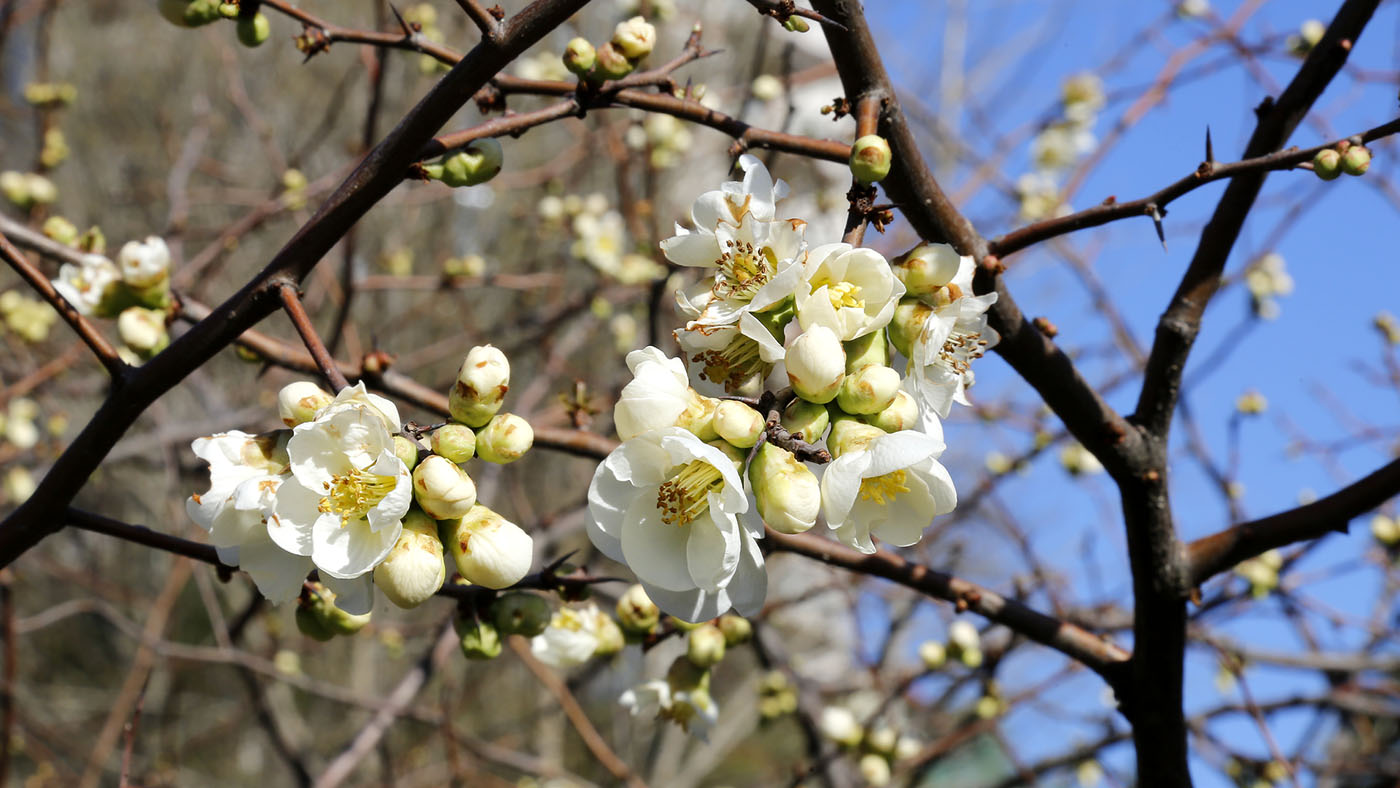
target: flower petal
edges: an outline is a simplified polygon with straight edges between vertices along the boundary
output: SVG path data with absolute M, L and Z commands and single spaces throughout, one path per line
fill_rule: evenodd
M 387 556 L 402 532 L 402 526 L 386 527 L 376 531 L 371 530 L 367 521 L 360 519 L 343 523 L 332 514 L 319 519 L 313 528 L 313 550 L 311 556 L 321 574 L 339 578 L 355 578 L 370 571 Z
M 690 534 L 686 544 L 686 556 L 690 579 L 696 587 L 712 593 L 717 592 L 727 584 L 738 562 L 741 545 L 738 525 L 732 516 L 717 512 L 719 496 L 712 492 L 710 496 L 710 509 L 685 527 Z
M 660 587 L 675 590 L 694 589 L 687 563 L 687 545 L 689 534 L 686 527 L 670 525 L 661 520 L 654 500 L 637 499 L 633 502 L 626 512 L 620 537 L 625 561 L 639 579 Z

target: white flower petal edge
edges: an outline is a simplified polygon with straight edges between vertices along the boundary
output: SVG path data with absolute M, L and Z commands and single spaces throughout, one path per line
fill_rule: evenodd
M 81 259 L 81 265 L 66 263 L 61 266 L 58 279 L 53 281 L 54 288 L 82 315 L 92 315 L 97 308 L 107 287 L 121 279 L 121 272 L 114 263 L 104 256 L 96 254 L 86 254 Z
M 949 475 L 937 459 L 944 449 L 942 441 L 918 431 L 906 430 L 875 438 L 867 447 L 844 454 L 826 466 L 821 481 L 823 505 L 829 526 L 840 541 L 866 554 L 875 552 L 872 535 L 898 546 L 908 546 L 918 542 L 924 529 L 935 517 L 952 511 L 957 504 L 956 491 Z
M 603 615 L 594 603 L 590 602 L 578 608 L 562 607 L 554 614 L 548 627 L 539 635 L 531 639 L 531 650 L 534 656 L 542 662 L 556 668 L 565 668 L 584 664 L 593 654 L 598 647 L 599 617 Z
M 987 323 L 986 311 L 998 300 L 996 292 L 979 296 L 965 296 L 935 310 L 927 319 L 912 347 L 908 378 L 911 382 L 911 390 L 926 413 L 931 412 L 942 418 L 947 418 L 954 402 L 965 405 L 970 404 L 964 393 L 974 380 L 971 364 L 999 341 L 999 336 Z
M 788 186 L 782 181 L 774 182 L 766 168 L 757 157 L 746 154 L 740 157 L 739 165 L 746 172 L 743 182 L 727 182 L 718 190 L 706 192 L 696 199 L 691 210 L 691 219 L 695 229 L 691 230 L 676 225 L 676 235 L 661 242 L 661 247 L 667 258 L 681 265 L 710 265 L 720 256 L 721 248 L 715 237 L 716 231 L 721 222 L 738 226 L 747 215 L 761 223 L 775 220 L 776 203 L 788 194 Z
M 890 322 L 899 299 L 906 291 L 904 284 L 895 276 L 888 262 L 876 251 L 866 248 L 854 248 L 844 243 L 831 243 L 811 249 L 804 267 L 805 285 L 797 288 L 796 307 L 799 324 L 805 330 L 814 325 L 822 325 L 830 329 L 843 341 L 854 339 L 882 328 Z

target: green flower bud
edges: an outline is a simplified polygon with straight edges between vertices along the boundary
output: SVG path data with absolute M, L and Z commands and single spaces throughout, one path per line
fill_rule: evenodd
M 48 218 L 42 226 L 42 231 L 45 236 L 61 244 L 71 246 L 77 243 L 79 233 L 75 225 L 64 217 L 55 215 Z
M 321 629 L 333 635 L 353 635 L 365 627 L 369 622 L 371 617 L 369 613 L 354 615 L 348 613 L 334 604 L 335 594 L 317 582 L 299 601 L 299 605 L 309 610 L 317 620 Z
M 1377 514 L 1371 520 L 1370 527 L 1373 537 L 1381 544 L 1387 547 L 1393 547 L 1400 543 L 1400 521 L 1383 514 Z
M 1369 168 L 1371 160 L 1371 152 L 1362 145 L 1353 145 L 1342 155 L 1341 166 L 1342 171 L 1349 175 L 1356 176 L 1363 175 Z
M 295 622 L 298 629 L 303 635 L 320 642 L 327 642 L 336 635 L 328 629 L 325 623 L 310 607 L 299 605 L 295 612 Z
M 974 670 L 981 666 L 983 662 L 983 653 L 979 648 L 961 651 L 959 658 L 966 667 Z
M 853 415 L 870 415 L 882 411 L 893 403 L 900 389 L 901 379 L 898 372 L 887 366 L 868 366 L 855 373 L 846 375 L 837 397 L 837 403 L 842 410 Z
M 889 784 L 892 776 L 889 762 L 886 757 L 875 753 L 868 753 L 862 756 L 858 764 L 858 768 L 865 783 L 873 788 L 879 788 Z
M 935 309 L 917 298 L 905 296 L 898 304 L 888 328 L 890 341 L 898 352 L 907 358 L 911 356 L 911 348 L 914 341 L 920 334 L 927 319 Z
M 947 653 L 943 644 L 930 640 L 922 643 L 918 648 L 918 655 L 926 670 L 936 670 L 942 667 L 946 663 Z
M 465 658 L 473 660 L 486 660 L 493 659 L 501 654 L 502 644 L 499 633 L 492 624 L 464 616 L 459 616 L 454 621 L 454 627 L 460 638 L 460 646 Z
M 897 392 L 893 401 L 889 406 L 877 413 L 860 417 L 862 421 L 890 433 L 916 428 L 919 423 L 919 405 L 912 395 L 902 389 Z
M 885 431 L 852 418 L 846 417 L 833 420 L 831 431 L 827 438 L 827 446 L 835 458 L 850 452 L 865 448 L 874 440 L 885 435 Z
M 712 624 L 706 624 L 689 632 L 687 642 L 687 650 L 686 657 L 691 663 L 700 668 L 707 669 L 719 663 L 724 657 L 726 649 L 726 638 L 720 629 Z
M 408 609 L 416 607 L 437 593 L 442 588 L 446 576 L 443 545 L 439 539 L 436 522 L 421 511 L 412 508 L 403 519 L 403 530 L 395 545 L 383 561 L 373 571 L 374 582 L 390 601 L 398 607 Z
M 453 419 L 475 429 L 486 425 L 499 410 L 509 388 L 510 368 L 508 361 L 502 352 L 490 345 L 472 347 L 460 369 L 457 381 L 449 395 L 449 408 Z
M 898 740 L 898 733 L 892 728 L 885 725 L 867 732 L 863 742 L 872 751 L 888 757 L 892 755 Z
M 659 622 L 660 610 L 650 598 L 640 584 L 633 584 L 619 599 L 616 606 L 616 612 L 619 623 L 626 632 L 638 634 L 647 634 L 654 630 Z
M 222 18 L 218 8 L 218 0 L 193 0 L 185 8 L 183 18 L 186 25 L 190 27 L 196 27 L 212 23 Z
M 784 28 L 791 32 L 805 33 L 811 28 L 805 19 L 794 14 L 789 16 L 782 23 Z
M 419 448 L 417 443 L 401 435 L 394 435 L 392 439 L 395 456 L 403 462 L 408 470 L 413 471 L 418 462 Z
M 675 425 L 693 433 L 702 441 L 714 441 L 718 436 L 714 423 L 714 416 L 721 400 L 700 395 L 691 388 L 689 394 L 692 402 L 683 413 L 678 417 Z
M 507 588 L 519 582 L 528 572 L 533 560 L 533 540 L 525 531 L 488 508 L 479 504 L 459 519 L 447 520 L 440 525 L 444 543 L 449 549 L 460 574 L 470 582 L 494 589 Z
M 760 517 L 770 526 L 781 533 L 792 534 L 805 532 L 814 526 L 821 504 L 820 484 L 813 472 L 791 452 L 770 443 L 763 443 L 749 466 L 749 477 L 754 493 Z
M 446 458 L 436 455 L 429 455 L 414 470 L 412 476 L 415 502 L 432 518 L 442 520 L 463 517 L 476 505 L 476 486 L 465 471 Z
M 726 646 L 731 647 L 741 645 L 749 641 L 752 637 L 752 624 L 742 616 L 730 613 L 721 616 L 717 626 L 724 635 Z
M 868 185 L 882 181 L 889 173 L 892 162 L 892 152 L 887 141 L 878 135 L 866 135 L 856 140 L 852 147 L 849 163 L 852 174 L 860 183 Z
M 872 365 L 889 366 L 889 354 L 886 331 L 881 329 L 842 343 L 846 357 L 845 371 L 848 375 Z
M 586 38 L 576 37 L 569 41 L 562 57 L 565 67 L 573 74 L 582 77 L 594 66 L 596 59 L 596 50 Z
M 594 68 L 588 75 L 591 82 L 600 82 L 621 79 L 631 73 L 636 65 L 631 61 L 612 43 L 608 42 L 597 48 Z
M 279 417 L 286 426 L 291 427 L 314 420 L 317 413 L 333 401 L 334 397 L 311 381 L 298 381 L 286 385 L 278 392 L 278 407 Z
M 28 181 L 22 173 L 15 171 L 6 171 L 0 174 L 0 191 L 8 201 L 20 207 L 27 207 L 31 201 L 28 188 Z
M 962 258 L 950 245 L 942 243 L 926 243 L 916 247 L 893 264 L 895 275 L 905 284 L 907 296 L 928 296 L 950 283 L 959 270 Z
M 1333 148 L 1325 148 L 1317 153 L 1313 160 L 1313 170 L 1318 177 L 1325 181 L 1333 180 L 1340 175 L 1342 163 L 1342 155 Z
M 504 634 L 517 634 L 526 637 L 533 637 L 539 635 L 548 627 L 553 615 L 547 600 L 536 594 L 521 592 L 513 592 L 501 596 L 492 604 L 492 619 L 497 629 Z
M 118 334 L 122 342 L 142 359 L 149 359 L 165 348 L 170 343 L 165 323 L 166 316 L 163 311 L 146 309 L 134 305 L 122 311 L 117 320 Z
M 476 448 L 478 456 L 485 461 L 500 464 L 513 462 L 522 456 L 533 446 L 533 429 L 525 419 L 515 414 L 502 413 L 493 417 L 476 435 Z
M 56 187 L 50 179 L 38 173 L 26 173 L 24 177 L 30 202 L 34 204 L 45 205 L 54 203 L 58 197 L 58 192 Z
M 656 42 L 657 30 L 640 15 L 617 24 L 610 42 L 615 47 L 629 60 L 635 62 L 644 58 L 652 52 Z
M 716 407 L 712 423 L 715 431 L 719 437 L 736 447 L 748 448 L 754 445 L 765 430 L 765 420 L 756 410 L 741 402 L 730 400 L 721 400 Z
M 465 463 L 474 456 L 476 447 L 476 436 L 472 429 L 462 424 L 449 424 L 435 430 L 431 438 L 432 451 L 455 463 Z
M 710 670 L 698 666 L 686 656 L 677 658 L 668 669 L 666 679 L 670 689 L 674 692 L 686 692 L 707 691 L 710 683 Z
M 620 652 L 626 643 L 625 635 L 612 618 L 600 613 L 597 618 L 597 624 L 595 634 L 596 644 L 592 657 L 605 657 L 614 655 Z
M 782 427 L 792 434 L 800 434 L 806 442 L 814 443 L 820 440 L 830 423 L 829 413 L 826 407 L 796 397 L 783 411 L 780 421 Z
M 499 173 L 503 165 L 503 150 L 499 141 L 494 138 L 486 137 L 469 142 L 465 149 L 445 159 L 440 166 L 440 170 L 433 167 L 424 167 L 430 177 L 437 179 L 452 187 L 474 186 L 490 181 Z
M 787 375 L 794 391 L 799 397 L 813 403 L 824 404 L 835 398 L 844 379 L 845 355 L 839 340 L 834 332 L 822 325 L 814 325 L 789 343 L 785 358 Z
M 236 26 L 236 34 L 240 43 L 249 48 L 257 47 L 266 42 L 270 35 L 270 22 L 263 13 L 259 12 L 250 17 L 242 16 L 238 18 Z
M 230 20 L 238 18 L 240 8 L 239 4 L 235 2 L 221 2 L 218 7 L 219 15 Z

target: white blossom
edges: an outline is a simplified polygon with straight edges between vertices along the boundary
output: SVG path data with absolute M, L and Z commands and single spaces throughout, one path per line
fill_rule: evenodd
M 715 403 L 703 398 L 690 388 L 684 364 L 680 359 L 670 358 L 657 348 L 649 346 L 629 353 L 625 359 L 634 377 L 623 389 L 614 409 L 615 426 L 620 438 L 626 441 L 649 430 L 677 425 L 694 427 L 702 423 L 707 425 Z
M 556 611 L 545 631 L 531 639 L 531 650 L 533 655 L 542 662 L 556 668 L 573 667 L 584 663 L 593 655 L 598 646 L 600 617 L 604 615 L 594 603 L 590 602 L 578 608 L 562 607 Z
M 167 276 L 171 261 L 171 257 L 168 247 L 162 237 L 151 235 L 144 242 L 130 241 L 123 245 L 118 254 L 118 262 L 123 280 L 133 288 L 146 288 L 159 283 Z
M 700 688 L 689 690 L 673 690 L 666 680 L 655 679 L 643 682 L 623 692 L 619 699 L 620 705 L 625 706 L 633 717 L 649 719 L 668 719 L 674 721 L 689 733 L 703 740 L 718 719 L 718 708 L 707 690 Z
M 739 164 L 745 173 L 743 182 L 726 182 L 720 189 L 703 193 L 693 204 L 691 211 L 692 230 L 676 225 L 676 235 L 661 242 L 661 247 L 668 259 L 683 265 L 694 265 L 702 263 L 687 263 L 683 260 L 718 260 L 724 251 L 715 233 L 721 222 L 737 227 L 747 214 L 759 222 L 773 222 L 776 217 L 776 203 L 788 194 L 788 185 L 782 181 L 774 181 L 761 161 L 749 153 L 740 157 Z
M 875 552 L 872 535 L 900 547 L 918 543 L 924 529 L 935 516 L 951 512 L 957 505 L 956 491 L 948 472 L 936 459 L 944 449 L 944 443 L 936 437 L 915 431 L 887 433 L 864 424 L 858 438 L 842 441 L 837 435 L 844 422 L 835 425 L 829 443 L 840 455 L 825 467 L 821 482 L 823 504 L 828 524 L 840 541 L 865 553 Z
M 905 287 L 894 275 L 889 263 L 876 251 L 866 248 L 856 248 L 844 243 L 833 243 L 814 248 L 810 251 L 804 270 L 806 280 L 796 293 L 796 307 L 799 324 L 805 330 L 815 325 L 822 325 L 832 330 L 841 341 L 848 341 L 883 328 L 890 322 L 899 299 L 905 292 Z
M 59 278 L 53 281 L 54 288 L 81 314 L 90 315 L 96 311 L 107 289 L 121 279 L 121 272 L 108 258 L 97 254 L 87 254 L 82 257 L 79 265 L 65 263 L 60 267 Z
M 1000 339 L 997 333 L 988 326 L 986 312 L 997 300 L 996 292 L 974 297 L 971 293 L 972 264 L 969 260 L 952 283 L 963 295 L 936 309 L 927 317 L 921 330 L 913 341 L 907 383 L 923 408 L 926 428 L 932 432 L 932 414 L 944 419 L 948 416 L 953 402 L 968 405 L 964 390 L 975 381 L 970 365 Z

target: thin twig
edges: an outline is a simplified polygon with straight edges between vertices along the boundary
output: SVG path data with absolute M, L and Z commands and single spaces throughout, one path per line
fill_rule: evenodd
M 280 296 L 286 312 L 318 368 L 336 392 L 349 386 L 347 377 L 343 374 L 318 334 L 309 316 L 301 303 L 296 286 L 290 283 L 284 283 L 280 289 Z

